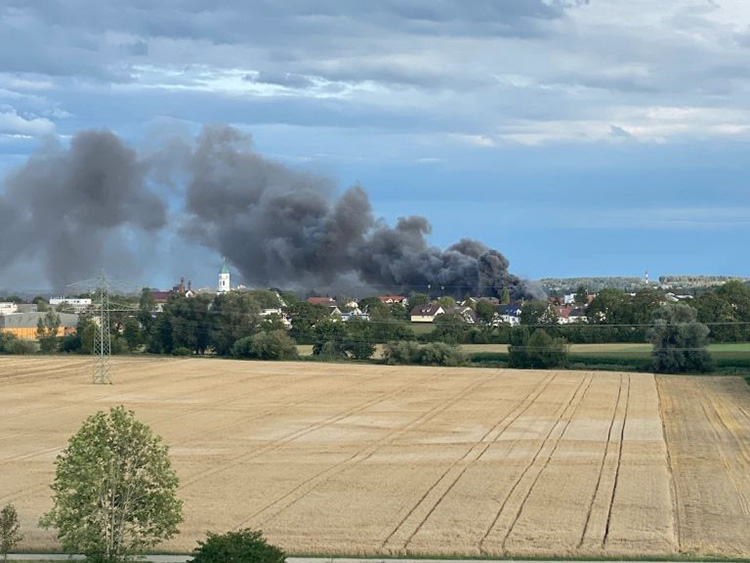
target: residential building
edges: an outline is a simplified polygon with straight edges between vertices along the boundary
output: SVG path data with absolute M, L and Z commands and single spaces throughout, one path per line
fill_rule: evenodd
M 434 322 L 437 316 L 445 314 L 445 310 L 442 306 L 434 304 L 426 304 L 428 305 L 419 306 L 412 309 L 410 313 L 410 320 L 414 323 L 430 323 Z
M 474 310 L 467 306 L 457 306 L 449 309 L 445 312 L 448 313 L 455 314 L 459 316 L 468 324 L 475 324 L 478 322 L 478 318 Z
M 408 300 L 406 296 L 386 294 L 377 298 L 381 301 L 380 302 L 387 305 L 391 305 L 396 303 L 401 304 L 405 306 L 408 304 Z
M 508 304 L 500 307 L 497 314 L 498 321 L 512 326 L 516 326 L 520 325 L 521 307 L 516 304 Z
M 0 316 L 0 332 L 14 334 L 17 338 L 27 340 L 37 340 L 37 334 L 36 333 L 39 320 L 44 318 L 46 313 L 14 313 Z M 57 336 L 63 336 L 74 332 L 78 323 L 78 315 L 69 313 L 59 313 L 61 324 Z
M 327 307 L 336 306 L 336 300 L 330 297 L 308 297 L 306 301 L 314 305 L 324 306 Z

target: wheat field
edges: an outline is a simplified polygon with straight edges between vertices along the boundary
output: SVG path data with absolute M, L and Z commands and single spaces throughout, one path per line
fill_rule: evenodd
M 738 379 L 663 377 L 635 374 L 412 367 L 310 363 L 269 363 L 198 359 L 114 358 L 112 387 L 91 385 L 91 359 L 1 357 L 0 362 L 0 505 L 13 501 L 21 515 L 25 549 L 55 548 L 54 535 L 35 526 L 40 515 L 49 509 L 55 457 L 88 414 L 123 403 L 165 439 L 180 479 L 186 517 L 180 536 L 160 547 L 167 550 L 189 551 L 206 531 L 220 532 L 239 527 L 261 528 L 271 540 L 293 553 L 341 554 L 580 555 L 664 555 L 683 552 L 750 556 L 748 500 L 750 496 L 750 391 Z

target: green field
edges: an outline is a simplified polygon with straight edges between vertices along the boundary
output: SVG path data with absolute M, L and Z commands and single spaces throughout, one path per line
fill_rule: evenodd
M 604 344 L 571 344 L 570 349 L 570 354 L 578 356 L 590 356 L 620 358 L 649 359 L 651 352 L 651 345 L 639 343 L 606 343 Z M 713 344 L 709 346 L 709 350 L 714 359 L 750 359 L 750 343 L 729 343 L 727 344 Z M 504 344 L 489 344 L 485 345 L 462 345 L 461 347 L 467 354 L 478 353 L 507 353 L 508 346 Z

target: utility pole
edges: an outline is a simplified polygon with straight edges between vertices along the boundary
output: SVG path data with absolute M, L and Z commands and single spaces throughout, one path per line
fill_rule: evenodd
M 94 361 L 93 384 L 112 384 L 110 373 L 111 340 L 110 323 L 109 284 L 103 269 L 102 270 L 98 282 L 99 301 L 98 308 L 98 321 L 94 341 Z

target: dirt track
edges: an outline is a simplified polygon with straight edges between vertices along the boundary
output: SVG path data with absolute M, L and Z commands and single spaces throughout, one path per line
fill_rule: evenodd
M 48 508 L 54 458 L 88 414 L 123 403 L 164 437 L 179 475 L 186 519 L 181 536 L 163 548 L 189 551 L 206 530 L 221 531 L 240 526 L 261 527 L 273 541 L 294 552 L 464 554 L 666 554 L 683 551 L 750 555 L 744 533 L 750 523 L 743 495 L 750 493 L 747 464 L 749 393 L 740 379 L 660 378 L 644 374 L 624 374 L 340 365 L 311 363 L 263 363 L 211 360 L 115 359 L 112 386 L 90 385 L 90 362 L 83 359 L 1 358 L 0 363 L 0 504 L 13 500 L 22 516 L 27 548 L 52 547 L 52 535 L 35 527 L 36 519 Z M 664 439 L 660 399 L 669 446 Z

